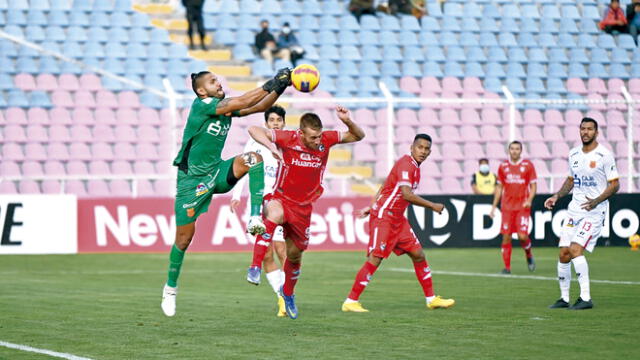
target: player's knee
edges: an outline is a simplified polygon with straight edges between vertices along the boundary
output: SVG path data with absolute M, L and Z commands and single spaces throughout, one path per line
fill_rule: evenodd
M 569 249 L 564 247 L 560 249 L 559 256 L 559 261 L 562 263 L 566 263 L 570 262 L 571 258 L 571 255 Z
M 187 231 L 178 231 L 176 235 L 176 246 L 181 250 L 186 250 L 190 244 L 193 238 L 193 232 Z
M 422 262 L 426 260 L 426 259 L 423 252 L 419 252 L 421 253 L 409 253 L 409 255 L 411 258 L 413 262 Z
M 569 249 L 570 256 L 572 259 L 578 257 L 582 255 L 582 248 L 578 246 L 571 246 Z

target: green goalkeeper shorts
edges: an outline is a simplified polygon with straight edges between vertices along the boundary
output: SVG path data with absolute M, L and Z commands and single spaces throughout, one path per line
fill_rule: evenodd
M 232 168 L 234 157 L 220 163 L 220 165 L 209 174 L 201 176 L 186 175 L 183 171 L 178 170 L 177 185 L 177 193 L 174 207 L 176 216 L 176 222 L 177 226 L 187 225 L 195 221 L 202 214 L 207 212 L 213 195 L 228 192 L 238 181 L 233 174 Z

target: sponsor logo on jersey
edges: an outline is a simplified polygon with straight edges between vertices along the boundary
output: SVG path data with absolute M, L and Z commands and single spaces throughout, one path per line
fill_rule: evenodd
M 574 222 L 572 218 L 569 218 L 566 225 L 568 227 L 573 227 L 575 226 Z
M 597 182 L 596 182 L 594 177 L 590 176 L 584 175 L 580 177 L 576 174 L 574 176 L 574 186 L 579 187 L 593 187 L 597 186 Z
M 579 166 L 579 162 L 577 160 L 573 162 L 572 167 L 575 168 Z
M 207 187 L 204 183 L 200 183 L 196 188 L 196 196 L 200 196 L 205 194 L 209 191 Z
M 194 203 L 184 204 L 183 207 L 184 209 L 189 208 L 195 207 L 197 204 L 197 202 L 192 202 Z
M 262 237 L 267 240 L 271 239 L 271 235 L 268 233 L 264 233 L 263 235 L 262 233 Z
M 305 238 L 308 239 L 309 239 L 310 235 L 310 229 L 308 226 L 305 230 Z M 305 244 L 309 243 L 307 242 L 309 241 L 305 241 Z
M 301 159 L 307 161 L 320 161 L 322 160 L 318 157 L 308 153 L 301 153 L 300 156 Z
M 304 161 L 297 159 L 292 159 L 291 164 L 296 166 L 305 167 L 318 168 L 322 166 L 322 162 L 320 161 Z
M 380 246 L 381 251 L 384 251 L 386 248 L 386 244 L 384 243 L 383 242 Z

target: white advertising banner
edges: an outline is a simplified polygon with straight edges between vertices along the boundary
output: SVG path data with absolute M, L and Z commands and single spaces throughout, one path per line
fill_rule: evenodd
M 0 254 L 68 254 L 77 253 L 77 198 L 73 195 L 0 195 Z

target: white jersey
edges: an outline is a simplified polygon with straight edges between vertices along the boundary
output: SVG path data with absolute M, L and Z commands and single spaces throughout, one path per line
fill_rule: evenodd
M 269 149 L 257 142 L 251 137 L 244 148 L 244 152 L 256 152 L 262 156 L 264 165 L 264 195 L 272 193 L 276 180 L 279 164 Z M 233 188 L 232 199 L 239 200 L 241 196 L 244 186 L 247 180 L 248 176 L 244 176 Z
M 567 208 L 574 213 L 588 213 L 580 206 L 587 201 L 587 197 L 591 199 L 595 199 L 602 194 L 608 185 L 608 182 L 618 178 L 619 176 L 616 166 L 614 157 L 610 150 L 599 144 L 596 148 L 586 154 L 582 150 L 582 146 L 576 147 L 571 150 L 569 154 L 569 164 L 570 174 L 574 180 L 572 200 Z M 591 211 L 598 212 L 606 212 L 608 208 L 608 200 L 605 200 Z

